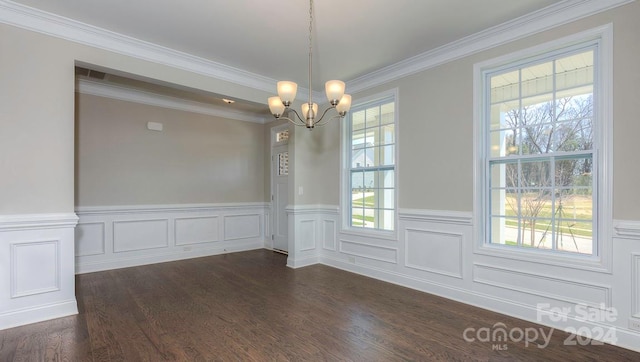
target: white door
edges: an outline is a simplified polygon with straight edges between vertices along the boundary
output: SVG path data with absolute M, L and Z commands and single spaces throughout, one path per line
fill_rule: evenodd
M 288 249 L 288 225 L 287 214 L 285 209 L 288 203 L 288 185 L 289 161 L 288 144 L 275 144 L 272 148 L 271 188 L 272 190 L 272 210 L 271 214 L 273 215 L 272 232 L 273 248 L 287 253 Z

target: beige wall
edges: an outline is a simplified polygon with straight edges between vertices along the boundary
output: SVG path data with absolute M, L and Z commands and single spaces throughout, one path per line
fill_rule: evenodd
M 611 22 L 614 30 L 614 218 L 640 220 L 640 194 L 636 187 L 639 174 L 635 159 L 637 139 L 640 129 L 636 109 L 636 99 L 640 89 L 640 71 L 636 65 L 640 52 L 639 33 L 640 3 L 634 2 L 625 6 L 449 63 L 354 95 L 354 99 L 395 87 L 399 88 L 399 208 L 471 211 L 473 203 L 472 66 L 478 62 Z M 112 53 L 4 25 L 0 25 L 0 110 L 0 166 L 2 170 L 0 181 L 0 214 L 63 212 L 73 211 L 74 201 L 73 95 L 74 83 L 73 65 L 76 60 L 160 80 L 255 101 L 263 101 L 269 95 L 263 92 L 181 70 Z M 304 186 L 305 194 L 301 197 L 295 196 L 295 202 L 302 204 L 337 204 L 339 199 L 339 147 L 333 147 L 339 137 L 339 127 L 330 127 L 306 133 L 296 128 L 295 157 L 295 186 Z
M 245 202 L 262 202 L 266 200 L 262 183 L 265 171 L 263 156 L 264 141 L 263 134 L 263 125 L 140 104 L 83 94 L 76 94 L 76 206 L 136 205 Z M 148 121 L 163 123 L 163 132 L 149 131 L 146 126 Z
M 619 219 L 640 220 L 640 192 L 638 186 L 640 171 L 637 165 L 637 148 L 640 125 L 637 108 L 637 98 L 640 93 L 640 68 L 636 66 L 640 55 L 640 43 L 637 38 L 640 33 L 640 2 L 633 3 L 548 31 L 439 66 L 353 95 L 354 102 L 363 97 L 397 87 L 399 91 L 399 165 L 399 208 L 407 208 L 462 211 L 473 211 L 473 64 L 609 23 L 614 25 L 614 94 L 613 99 L 614 125 L 614 218 Z M 327 175 L 336 173 L 340 155 L 331 148 L 323 148 L 315 157 L 335 160 L 316 164 L 324 167 L 306 171 L 306 178 L 310 179 L 314 175 Z M 339 186 L 334 182 L 327 182 L 328 190 L 315 190 L 317 194 L 308 196 L 310 200 L 324 199 L 324 203 L 335 202 L 339 194 Z M 324 137 L 336 139 L 340 136 L 337 128 Z M 307 146 L 308 152 L 312 152 L 311 146 Z
M 264 92 L 182 70 L 117 54 L 6 25 L 0 23 L 0 145 L 0 215 L 74 212 L 74 64 L 78 61 L 176 84 L 262 103 L 270 95 Z
M 339 201 L 339 194 L 334 191 L 339 190 L 340 174 L 340 120 L 332 120 L 324 126 L 310 130 L 305 127 L 295 127 L 294 158 L 294 167 L 295 179 L 293 188 L 295 204 L 308 205 L 337 205 Z M 303 194 L 299 195 L 299 187 L 303 187 Z

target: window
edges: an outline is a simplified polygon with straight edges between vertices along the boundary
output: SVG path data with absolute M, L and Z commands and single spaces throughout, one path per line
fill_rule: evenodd
M 604 195 L 601 182 L 605 178 L 598 156 L 600 151 L 606 154 L 605 121 L 599 112 L 604 106 L 599 92 L 601 39 L 594 39 L 533 57 L 505 63 L 496 67 L 483 67 L 480 74 L 482 87 L 480 164 L 481 184 L 482 234 L 484 245 L 510 250 L 592 257 L 601 255 L 601 246 L 598 242 L 598 223 L 602 215 L 598 206 Z
M 363 102 L 353 106 L 345 125 L 346 156 L 345 165 L 347 172 L 345 179 L 348 183 L 345 195 L 345 205 L 349 213 L 347 225 L 354 228 L 381 230 L 391 231 L 395 230 L 396 210 L 396 108 L 395 93 L 391 96 L 379 97 L 372 101 Z
M 289 137 L 289 130 L 284 130 L 276 133 L 276 138 L 275 142 L 278 143 L 280 143 L 288 141 Z
M 284 176 L 288 175 L 289 171 L 289 155 L 288 150 L 284 152 L 278 153 L 278 176 Z

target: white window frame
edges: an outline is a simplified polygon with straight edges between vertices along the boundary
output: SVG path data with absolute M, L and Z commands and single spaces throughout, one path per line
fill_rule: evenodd
M 397 87 L 371 96 L 354 98 L 355 102 L 352 106 L 352 110 L 368 103 L 372 103 L 385 99 L 392 98 L 394 103 L 394 122 L 395 128 L 394 161 L 394 230 L 386 230 L 355 227 L 351 227 L 351 180 L 350 175 L 351 169 L 350 136 L 350 115 L 342 122 L 341 131 L 341 142 L 342 146 L 341 159 L 341 207 L 343 211 L 340 219 L 341 227 L 341 233 L 359 236 L 366 236 L 380 239 L 397 240 L 399 228 L 398 206 L 399 190 L 398 186 L 399 174 L 398 159 L 399 161 L 399 93 Z
M 525 261 L 600 272 L 611 273 L 612 257 L 612 196 L 613 141 L 612 114 L 613 99 L 612 95 L 613 39 L 612 24 L 606 25 L 486 61 L 474 65 L 474 231 L 474 253 Z M 594 195 L 594 238 L 596 238 L 596 252 L 592 255 L 574 255 L 566 253 L 543 252 L 524 248 L 511 248 L 489 243 L 487 216 L 490 212 L 486 196 L 487 188 L 486 152 L 487 147 L 485 107 L 487 102 L 485 91 L 486 75 L 489 71 L 539 57 L 545 57 L 573 46 L 588 42 L 597 42 L 597 49 L 595 55 L 596 73 L 594 79 L 594 139 L 593 162 L 597 167 Z

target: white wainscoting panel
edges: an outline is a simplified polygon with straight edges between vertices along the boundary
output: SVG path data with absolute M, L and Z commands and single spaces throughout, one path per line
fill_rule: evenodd
M 11 298 L 21 297 L 58 291 L 60 290 L 60 263 L 59 246 L 60 240 L 45 240 L 39 241 L 11 243 Z
M 331 220 L 324 219 L 322 222 L 322 235 L 321 239 L 323 242 L 323 248 L 326 250 L 335 251 L 336 247 L 337 233 L 336 222 L 335 220 Z
M 405 242 L 405 266 L 409 268 L 421 270 L 462 279 L 462 252 L 464 235 L 462 233 L 446 232 L 434 230 L 411 228 L 404 228 Z
M 632 303 L 632 307 L 631 314 L 636 318 L 640 318 L 640 253 L 632 253 L 632 270 L 631 283 Z
M 78 219 L 75 214 L 34 214 L 32 215 L 5 215 L 0 217 L 0 329 L 8 328 L 70 315 L 78 313 L 75 297 L 75 280 L 73 260 L 74 256 L 74 228 Z
M 154 220 L 143 220 L 117 221 L 113 223 L 113 251 L 116 253 L 129 251 L 144 250 L 156 248 L 163 248 L 168 247 L 168 219 L 158 219 Z
M 83 252 L 76 254 L 76 273 L 82 273 L 169 261 L 261 248 L 265 247 L 265 235 L 263 229 L 263 221 L 269 204 L 263 203 L 236 203 L 230 204 L 151 205 L 87 207 L 77 207 L 80 220 L 76 250 Z M 99 225 L 104 225 L 102 233 Z
M 316 249 L 316 219 L 308 219 L 306 220 L 300 220 L 298 229 L 295 236 L 298 241 L 299 239 L 300 251 L 307 251 Z
M 212 242 L 216 242 L 220 240 L 220 236 L 219 217 L 215 216 L 208 217 L 181 217 L 175 219 L 175 237 L 176 245 L 185 245 Z
M 397 248 L 387 246 L 371 244 L 363 242 L 350 240 L 340 239 L 340 252 L 349 255 L 357 256 L 363 258 L 375 260 L 390 263 L 397 263 L 398 252 Z
M 473 277 L 474 282 L 527 294 L 537 297 L 554 299 L 563 302 L 574 304 L 583 304 L 595 308 L 599 308 L 603 303 L 607 306 L 611 306 L 611 291 L 609 287 L 573 280 L 557 278 L 546 275 L 543 271 L 535 274 L 481 264 L 474 264 Z
M 92 222 L 90 223 L 78 223 L 75 229 L 75 255 L 78 256 L 100 255 L 105 253 L 105 222 Z
M 260 214 L 252 214 L 248 215 L 229 215 L 224 217 L 224 233 L 225 237 L 224 240 L 230 240 L 254 238 L 259 237 L 261 233 L 261 228 L 260 219 L 262 218 Z

